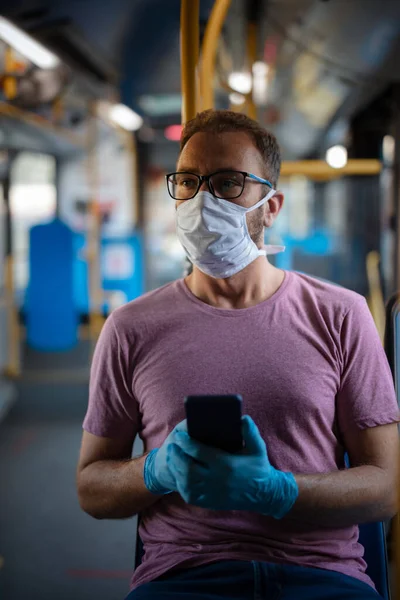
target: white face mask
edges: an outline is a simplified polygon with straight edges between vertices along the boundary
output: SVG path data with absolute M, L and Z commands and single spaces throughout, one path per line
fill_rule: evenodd
M 284 246 L 265 246 L 263 250 L 258 249 L 249 234 L 247 225 L 246 214 L 265 204 L 276 192 L 272 189 L 268 194 L 252 207 L 246 208 L 230 201 L 217 198 L 207 191 L 200 192 L 192 199 L 184 202 L 176 209 L 176 220 L 178 237 L 190 261 L 206 274 L 216 278 L 227 278 L 239 272 L 260 256 L 277 253 L 284 250 Z

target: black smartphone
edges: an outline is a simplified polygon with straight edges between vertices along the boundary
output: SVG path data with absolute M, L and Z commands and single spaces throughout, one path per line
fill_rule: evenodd
M 239 452 L 243 447 L 243 442 L 241 426 L 242 408 L 242 397 L 239 395 L 204 395 L 192 396 L 194 395 L 185 397 L 185 402 L 188 430 L 189 435 L 196 440 L 205 444 L 225 451 L 231 453 Z

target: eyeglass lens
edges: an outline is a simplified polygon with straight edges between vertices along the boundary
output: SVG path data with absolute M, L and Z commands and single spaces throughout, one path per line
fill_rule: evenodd
M 212 175 L 209 179 L 210 190 L 216 197 L 224 199 L 233 199 L 239 197 L 243 191 L 244 185 L 245 177 L 242 173 L 234 171 L 222 171 Z M 168 181 L 169 192 L 174 199 L 181 200 L 185 200 L 193 198 L 196 194 L 200 186 L 200 180 L 197 175 L 189 173 L 176 173 L 169 176 Z

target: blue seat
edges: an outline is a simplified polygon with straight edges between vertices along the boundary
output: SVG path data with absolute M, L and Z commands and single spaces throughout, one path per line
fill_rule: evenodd
M 139 535 L 139 527 L 140 519 L 138 516 L 137 527 L 136 543 L 135 550 L 135 563 L 134 568 L 136 569 L 141 563 L 143 557 L 144 551 L 143 543 Z
M 390 600 L 390 590 L 388 572 L 388 559 L 385 526 L 383 522 L 372 522 L 359 525 L 359 542 L 364 546 L 364 559 L 367 564 L 367 573 L 374 583 L 377 590 L 384 600 Z M 347 454 L 345 454 L 345 465 L 349 467 L 349 459 Z
M 390 600 L 390 589 L 388 573 L 388 561 L 386 541 L 386 533 L 384 524 L 380 522 L 360 524 L 360 532 L 359 541 L 364 546 L 365 550 L 364 558 L 367 563 L 367 573 L 374 583 L 379 594 L 386 600 Z

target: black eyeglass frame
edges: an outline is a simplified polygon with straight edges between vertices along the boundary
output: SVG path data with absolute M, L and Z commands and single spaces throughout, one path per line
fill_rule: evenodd
M 248 178 L 259 183 L 266 184 L 273 190 L 273 186 L 270 181 L 259 177 L 251 173 L 233 170 L 220 170 L 207 175 L 199 175 L 195 173 L 185 171 L 169 173 L 165 175 L 168 193 L 173 200 L 184 201 L 192 199 L 196 196 L 203 182 L 205 181 L 211 193 L 215 198 L 231 200 L 239 198 L 243 193 L 245 186 L 246 178 Z M 244 176 L 243 179 L 243 184 L 241 192 L 236 196 L 228 198 L 224 198 L 215 194 L 215 191 L 210 181 L 211 177 L 224 172 L 231 173 L 239 173 Z M 176 198 L 171 194 L 168 183 L 169 183 L 169 177 L 180 174 L 181 175 L 185 175 L 185 174 L 194 176 L 198 178 L 198 186 L 195 193 L 188 198 Z

